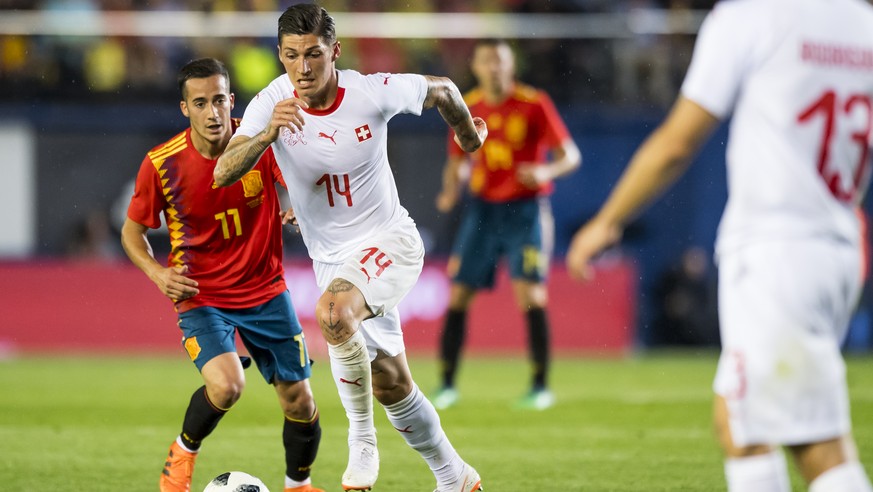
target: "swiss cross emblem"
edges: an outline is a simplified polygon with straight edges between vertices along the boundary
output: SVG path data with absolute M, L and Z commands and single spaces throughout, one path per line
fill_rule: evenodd
M 362 126 L 355 129 L 355 133 L 359 142 L 362 142 L 371 138 L 372 138 L 372 134 L 367 124 Z

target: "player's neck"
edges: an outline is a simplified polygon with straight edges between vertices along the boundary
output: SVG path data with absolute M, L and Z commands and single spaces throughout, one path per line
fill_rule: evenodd
M 217 160 L 223 152 L 227 145 L 230 139 L 230 135 L 223 137 L 219 142 L 211 142 L 201 137 L 194 132 L 191 132 L 191 140 L 194 147 L 201 156 L 209 160 Z
M 502 87 L 493 87 L 483 91 L 485 102 L 490 105 L 496 105 L 501 103 L 510 97 L 514 89 L 514 84 L 510 84 Z

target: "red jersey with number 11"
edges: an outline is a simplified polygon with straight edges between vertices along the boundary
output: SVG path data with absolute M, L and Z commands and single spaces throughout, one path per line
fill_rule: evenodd
M 228 187 L 214 186 L 213 173 L 216 161 L 203 157 L 193 146 L 189 128 L 166 142 L 152 149 L 143 160 L 136 180 L 135 191 L 128 209 L 128 218 L 150 228 L 161 227 L 160 214 L 164 215 L 170 234 L 171 250 L 168 260 L 168 266 L 188 265 L 188 277 L 198 281 L 200 293 L 192 298 L 175 303 L 179 312 L 202 306 L 225 308 L 248 308 L 264 303 L 286 290 L 282 260 L 282 245 L 280 208 L 274 182 L 284 185 L 272 151 L 268 149 L 251 171 L 236 183 Z M 239 120 L 234 119 L 231 126 L 236 129 Z

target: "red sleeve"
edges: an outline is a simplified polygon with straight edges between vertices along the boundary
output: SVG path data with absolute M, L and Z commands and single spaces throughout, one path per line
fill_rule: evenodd
M 167 204 L 166 199 L 162 192 L 161 184 L 158 175 L 150 158 L 146 156 L 141 165 L 136 179 L 134 193 L 128 208 L 127 216 L 132 220 L 147 227 L 155 229 L 161 227 L 161 215 Z
M 547 140 L 552 147 L 557 147 L 571 136 L 567 128 L 550 97 L 543 91 L 538 91 L 540 106 L 543 112 L 545 123 L 545 130 Z
M 283 176 L 279 167 L 271 146 L 270 148 L 269 146 L 260 160 L 264 160 L 266 167 L 268 167 L 273 175 L 274 182 L 279 184 L 287 190 L 287 186 L 284 180 Z

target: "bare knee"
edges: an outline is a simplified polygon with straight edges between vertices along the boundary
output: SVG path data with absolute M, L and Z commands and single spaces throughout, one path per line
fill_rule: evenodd
M 285 416 L 296 421 L 307 421 L 311 419 L 315 413 L 316 409 L 315 401 L 308 380 L 301 381 L 282 381 L 275 383 L 276 392 L 279 398 L 280 405 Z
M 208 396 L 213 405 L 223 409 L 228 409 L 239 400 L 245 387 L 245 377 L 237 353 L 228 352 L 217 356 L 207 362 L 200 371 L 205 383 Z
M 327 289 L 318 300 L 316 307 L 316 316 L 324 338 L 329 344 L 335 345 L 346 341 L 357 331 L 361 321 L 372 316 L 361 292 L 351 283 L 343 279 L 338 278 L 333 280 Z
M 242 378 L 237 378 L 230 375 L 225 375 L 225 377 L 214 377 L 206 382 L 207 393 L 210 400 L 214 405 L 220 408 L 228 409 L 238 401 L 242 394 L 245 387 L 245 380 Z

